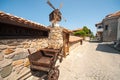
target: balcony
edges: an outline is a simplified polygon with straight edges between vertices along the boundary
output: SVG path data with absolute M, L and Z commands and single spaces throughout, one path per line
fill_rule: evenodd
M 103 32 L 103 28 L 97 28 L 97 32 Z

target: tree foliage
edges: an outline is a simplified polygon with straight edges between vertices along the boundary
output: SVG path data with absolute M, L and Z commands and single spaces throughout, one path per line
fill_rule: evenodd
M 88 26 L 83 26 L 83 29 L 78 31 L 74 32 L 74 35 L 84 37 L 88 36 L 89 37 L 93 37 L 94 36 L 92 31 L 91 30 L 86 27 Z
M 80 36 L 84 37 L 86 33 L 82 30 L 75 32 L 74 35 L 79 36 Z

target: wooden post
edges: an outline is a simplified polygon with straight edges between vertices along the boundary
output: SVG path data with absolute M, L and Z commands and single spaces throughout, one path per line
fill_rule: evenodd
M 69 33 L 63 32 L 63 53 L 64 53 L 64 57 L 66 57 L 67 55 L 69 55 Z M 68 54 L 67 53 L 68 53 Z
M 29 55 L 31 55 L 31 53 L 29 49 L 28 50 Z

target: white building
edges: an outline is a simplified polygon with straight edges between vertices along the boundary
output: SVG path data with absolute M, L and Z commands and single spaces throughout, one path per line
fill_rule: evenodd
M 118 27 L 117 36 L 117 40 L 120 40 L 120 17 L 118 20 Z
M 97 34 L 96 32 L 97 40 L 102 41 L 103 37 L 103 27 L 102 22 L 96 24 L 95 25 L 97 29 Z

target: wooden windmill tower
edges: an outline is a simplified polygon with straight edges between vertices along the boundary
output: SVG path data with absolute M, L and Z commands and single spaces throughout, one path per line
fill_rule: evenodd
M 54 9 L 49 15 L 49 20 L 52 24 L 52 25 L 54 28 L 56 24 L 57 26 L 59 21 L 60 22 L 62 18 L 62 13 L 61 15 L 60 9 L 62 6 L 61 4 L 59 9 L 57 9 L 51 4 L 49 0 L 47 2 L 50 7 Z

